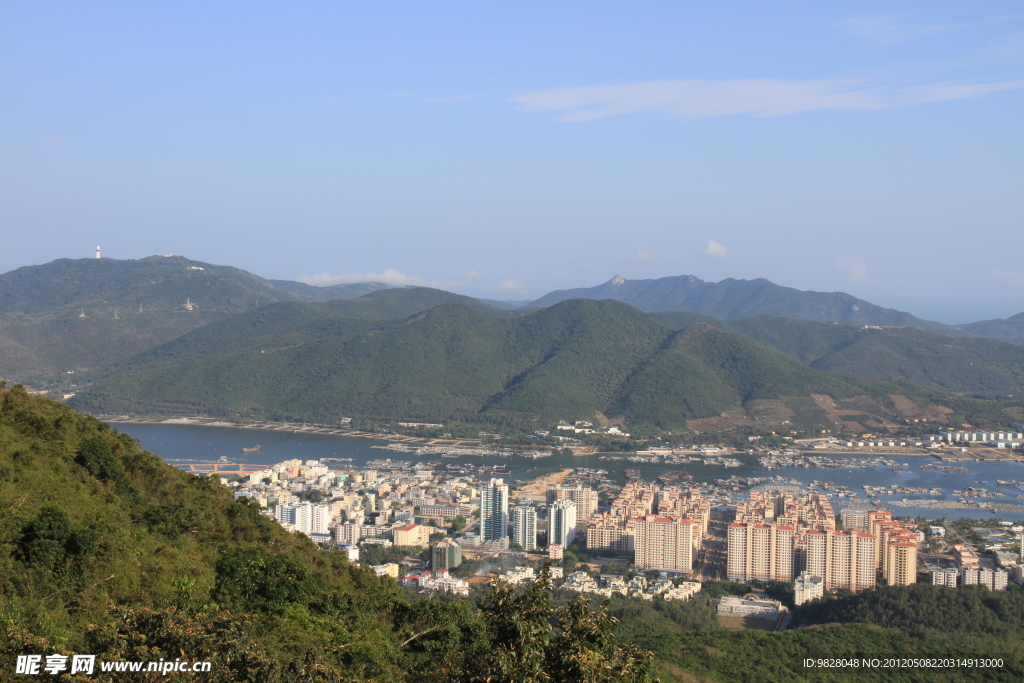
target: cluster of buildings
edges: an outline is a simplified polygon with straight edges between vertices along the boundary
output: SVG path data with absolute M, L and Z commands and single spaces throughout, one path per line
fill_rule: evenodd
M 1024 537 L 1020 538 L 1021 549 L 1019 557 L 1014 557 L 1002 567 L 993 567 L 983 566 L 977 551 L 971 546 L 959 544 L 953 546 L 954 567 L 932 569 L 931 577 L 933 585 L 943 585 L 952 587 L 976 585 L 985 585 L 991 590 L 1005 590 L 1011 580 L 1024 584 L 1024 564 L 1015 560 L 1024 561 Z
M 670 579 L 664 578 L 650 582 L 642 575 L 635 576 L 627 581 L 622 575 L 601 575 L 599 581 L 590 576 L 587 572 L 579 571 L 569 575 L 561 587 L 566 590 L 583 593 L 588 593 L 610 598 L 617 594 L 624 596 L 650 600 L 659 594 L 666 600 L 688 600 L 700 591 L 701 583 L 692 581 L 685 581 L 677 585 Z
M 1024 433 L 1003 431 L 983 432 L 950 431 L 926 437 L 927 441 L 934 443 L 939 443 L 943 442 L 963 444 L 967 443 L 974 444 L 985 444 L 1000 448 L 1024 448 Z
M 915 530 L 893 519 L 889 511 L 850 511 L 842 516 L 844 530 L 838 530 L 832 505 L 825 494 L 778 490 L 752 491 L 747 502 L 738 504 L 734 521 L 727 528 L 727 575 L 730 579 L 746 581 L 755 580 L 792 582 L 803 576 L 797 604 L 813 598 L 818 591 L 844 589 L 856 591 L 874 586 L 880 574 L 889 585 L 908 585 L 917 581 L 917 536 Z
M 371 545 L 429 549 L 429 569 L 404 574 L 396 563 L 374 566 L 376 573 L 422 589 L 468 594 L 470 584 L 450 574 L 465 558 L 512 552 L 518 557 L 537 551 L 546 535 L 548 558 L 558 562 L 567 547 L 582 539 L 593 554 L 611 554 L 630 559 L 635 569 L 662 572 L 662 579 L 650 585 L 642 576 L 628 581 L 612 574 L 595 579 L 583 571 L 566 576 L 563 588 L 610 597 L 615 594 L 644 598 L 687 599 L 701 589 L 696 581 L 675 585 L 668 574 L 690 575 L 712 522 L 712 502 L 695 486 L 629 480 L 606 506 L 599 508 L 598 493 L 588 486 L 556 484 L 547 487 L 545 505 L 510 501 L 510 487 L 500 478 L 478 481 L 473 475 L 445 473 L 431 463 L 369 469 L 336 472 L 320 461 L 289 460 L 231 483 L 235 497 L 252 497 L 286 529 L 300 532 L 321 543 L 341 548 L 353 562 Z M 725 526 L 725 575 L 731 580 L 793 582 L 798 605 L 824 596 L 826 591 L 868 589 L 882 579 L 889 585 L 908 585 L 917 581 L 917 553 L 924 534 L 883 510 L 842 510 L 840 526 L 827 495 L 784 486 L 764 485 L 732 508 L 718 508 Z M 996 569 L 981 566 L 977 553 L 969 546 L 954 547 L 956 568 L 933 570 L 932 583 L 950 586 L 984 584 L 997 591 L 1013 580 L 1024 583 L 1024 562 Z M 769 606 L 745 602 L 727 603 L 728 614 L 770 614 Z M 501 578 L 510 584 L 536 579 L 533 568 L 519 566 Z M 986 439 L 994 435 L 961 433 Z
M 677 485 L 665 486 L 631 479 L 612 502 L 609 511 L 591 515 L 586 528 L 587 549 L 629 555 L 637 568 L 687 574 L 693 572 L 693 564 L 709 526 L 711 515 L 711 503 L 695 488 Z

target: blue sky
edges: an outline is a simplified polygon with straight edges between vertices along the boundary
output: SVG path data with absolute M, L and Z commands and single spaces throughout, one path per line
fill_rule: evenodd
M 946 323 L 1009 316 L 1024 310 L 1024 10 L 1020 2 L 440 3 L 25 3 L 5 2 L 0 40 L 0 271 L 65 257 L 88 257 L 97 243 L 114 259 L 169 253 L 244 268 L 266 277 L 325 283 L 371 279 L 438 286 L 477 296 L 528 300 L 554 289 L 597 285 L 617 273 L 632 279 L 691 274 L 710 280 L 762 277 L 800 289 L 842 291 Z

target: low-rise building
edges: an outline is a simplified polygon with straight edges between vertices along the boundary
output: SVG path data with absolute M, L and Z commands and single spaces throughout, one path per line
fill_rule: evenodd
M 963 569 L 961 573 L 961 579 L 962 585 L 985 585 L 991 590 L 1006 590 L 1009 576 L 1007 571 L 1003 569 L 999 569 L 977 568 L 969 567 Z
M 824 597 L 824 580 L 822 577 L 809 574 L 806 572 L 801 572 L 794 582 L 795 596 L 795 605 L 801 605 L 812 600 Z
M 750 617 L 758 619 L 769 619 L 773 620 L 781 618 L 788 610 L 780 601 L 760 597 L 754 594 L 748 594 L 744 596 L 725 596 L 719 601 L 718 613 L 723 616 L 733 616 Z
M 959 571 L 953 567 L 949 569 L 936 569 L 932 571 L 932 585 L 942 585 L 955 588 L 958 584 Z

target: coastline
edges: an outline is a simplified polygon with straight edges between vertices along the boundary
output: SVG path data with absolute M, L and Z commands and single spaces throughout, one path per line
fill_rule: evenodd
M 404 435 L 393 433 L 379 433 L 357 430 L 316 425 L 268 422 L 242 423 L 215 420 L 205 421 L 200 418 L 170 418 L 166 419 L 146 418 L 133 418 L 126 416 L 105 416 L 94 416 L 101 421 L 116 424 L 184 425 L 196 427 L 223 427 L 295 433 L 320 434 L 373 439 L 399 443 L 445 446 L 479 446 L 483 442 L 478 439 L 441 439 Z
M 536 501 L 542 501 L 546 500 L 547 485 L 563 483 L 567 476 L 573 472 L 573 469 L 563 469 L 559 471 L 540 476 L 525 485 L 519 490 L 525 498 Z

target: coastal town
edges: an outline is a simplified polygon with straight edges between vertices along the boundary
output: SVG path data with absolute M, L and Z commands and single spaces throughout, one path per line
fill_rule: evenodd
M 1024 526 L 1007 520 L 993 527 L 899 517 L 900 501 L 879 502 L 879 495 L 940 496 L 941 488 L 901 486 L 897 476 L 912 465 L 899 461 L 909 445 L 928 459 L 915 469 L 956 472 L 949 455 L 983 446 L 1017 456 L 1022 433 L 956 435 L 949 432 L 909 443 L 845 443 L 824 439 L 779 449 L 750 447 L 768 476 L 724 476 L 700 483 L 679 469 L 645 482 L 638 469 L 626 467 L 622 486 L 605 469 L 567 468 L 529 480 L 510 480 L 506 465 L 471 461 L 479 454 L 536 459 L 550 456 L 546 451 L 497 451 L 474 446 L 391 444 L 377 447 L 395 454 L 352 466 L 350 458 L 293 459 L 226 480 L 236 499 L 247 498 L 288 530 L 306 535 L 326 550 L 345 553 L 351 562 L 365 564 L 415 593 L 444 592 L 466 597 L 494 582 L 523 585 L 543 575 L 558 589 L 595 596 L 687 601 L 700 593 L 704 582 L 732 582 L 745 586 L 787 584 L 795 606 L 839 590 L 861 591 L 876 585 L 909 585 L 921 581 L 953 587 L 982 584 L 999 591 L 1014 582 L 1024 585 Z M 697 461 L 727 469 L 735 450 L 709 445 L 688 449 L 653 448 L 633 454 L 600 456 L 610 469 L 639 462 L 673 465 Z M 827 480 L 806 485 L 773 471 L 789 468 L 862 468 L 870 466 L 891 468 L 895 483 L 855 491 Z M 720 617 L 758 620 L 785 629 L 788 606 L 755 590 L 714 600 Z M 1006 498 L 1008 492 L 1024 490 L 1021 481 L 999 480 L 997 493 L 981 487 L 956 492 L 958 501 L 933 500 L 953 509 L 994 505 L 979 498 Z M 928 507 L 929 499 L 913 499 L 915 507 Z M 872 455 L 871 448 L 892 451 Z

